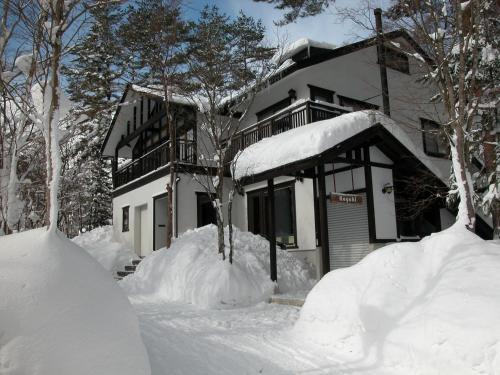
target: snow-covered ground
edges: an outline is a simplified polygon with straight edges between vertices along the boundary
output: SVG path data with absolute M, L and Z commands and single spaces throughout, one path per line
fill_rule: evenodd
M 137 319 L 129 302 L 110 274 L 106 271 L 82 249 L 58 232 L 49 232 L 44 228 L 0 237 L 0 375 L 55 375 L 59 374 L 84 375 L 108 375 L 112 374 L 135 375 L 150 375 L 149 361 L 140 334 Z
M 170 249 L 157 252 L 153 257 L 169 272 L 168 260 L 177 266 L 198 259 L 208 277 L 190 273 L 187 279 L 159 277 L 161 271 L 146 259 L 141 274 L 122 283 L 136 314 L 153 375 L 174 374 L 274 374 L 347 374 L 399 375 L 411 374 L 500 375 L 500 246 L 493 241 L 486 242 L 462 228 L 455 226 L 418 242 L 394 244 L 376 251 L 355 266 L 330 272 L 309 292 L 303 309 L 244 299 L 235 304 L 199 303 L 207 295 L 219 302 L 224 293 L 212 293 L 224 284 L 205 284 L 214 281 L 213 270 L 219 270 L 220 257 L 208 255 L 216 248 L 208 244 L 214 228 L 208 227 L 189 232 Z M 0 276 L 3 289 L 0 301 L 0 374 L 36 374 L 33 365 L 46 366 L 53 372 L 41 370 L 38 374 L 69 373 L 97 373 L 95 363 L 84 359 L 91 355 L 105 367 L 98 353 L 121 358 L 120 366 L 126 363 L 126 370 L 105 373 L 141 373 L 144 363 L 137 329 L 118 287 L 85 253 L 71 242 L 59 237 L 47 240 L 40 231 L 0 238 Z M 247 233 L 237 232 L 239 261 L 233 282 L 245 284 L 261 276 L 266 279 L 254 285 L 257 291 L 267 282 L 265 241 Z M 197 299 L 171 298 L 164 285 L 172 281 L 177 288 L 199 289 Z M 281 264 L 285 281 L 288 272 L 302 272 L 291 259 L 289 265 Z M 80 372 L 54 370 L 54 364 L 78 367 Z M 300 288 L 288 283 L 290 295 Z M 159 289 L 153 288 L 148 276 L 160 285 Z M 243 288 L 238 284 L 234 290 L 247 290 L 252 281 Z M 63 262 L 46 261 L 46 256 Z M 118 341 L 109 342 L 113 334 Z M 83 346 L 84 350 L 75 350 L 77 345 Z M 84 285 L 95 286 L 88 291 Z
M 122 242 L 121 242 L 114 237 L 113 228 L 112 226 L 103 226 L 105 227 L 100 227 L 73 238 L 72 241 L 84 249 L 106 269 L 114 273 L 119 270 L 123 270 L 124 266 L 130 264 L 133 259 L 139 259 L 135 252 Z

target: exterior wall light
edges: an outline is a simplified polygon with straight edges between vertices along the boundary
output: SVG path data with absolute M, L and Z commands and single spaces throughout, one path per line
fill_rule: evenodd
M 296 92 L 294 89 L 290 89 L 288 92 L 289 97 L 294 100 L 296 100 L 297 99 Z
M 384 184 L 384 185 L 382 189 L 382 193 L 385 194 L 391 194 L 394 190 L 394 186 L 389 183 Z

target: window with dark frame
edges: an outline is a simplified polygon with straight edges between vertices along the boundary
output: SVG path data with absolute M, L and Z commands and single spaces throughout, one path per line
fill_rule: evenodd
M 311 100 L 316 101 L 318 101 L 330 103 L 334 103 L 334 97 L 335 91 L 330 90 L 311 85 L 308 85 L 310 90 L 310 96 Z
M 128 232 L 129 230 L 129 206 L 125 206 L 127 207 L 122 207 L 122 232 Z
M 441 126 L 436 122 L 428 119 L 420 118 L 421 123 L 423 136 L 423 145 L 424 151 L 427 155 L 431 156 L 444 158 L 449 156 L 450 151 L 448 143 L 442 131 Z
M 356 99 L 344 96 L 338 95 L 340 105 L 345 107 L 349 107 L 353 108 L 353 111 L 368 110 L 378 110 L 380 106 Z
M 386 46 L 384 47 L 385 55 L 385 61 L 387 67 L 398 71 L 406 74 L 410 74 L 409 67 L 409 59 L 407 55 L 401 52 L 395 50 Z
M 209 197 L 207 193 L 196 192 L 197 202 L 197 227 L 201 227 L 210 224 L 216 224 L 216 212 L 212 202 Z
M 297 233 L 296 222 L 295 199 L 295 191 L 294 182 L 275 186 L 275 221 L 276 241 L 279 246 L 283 248 L 297 248 Z M 248 230 L 255 234 L 259 234 L 268 238 L 268 223 L 267 212 L 268 203 L 267 188 L 247 192 L 248 216 Z
M 284 99 L 268 107 L 267 107 L 260 111 L 256 113 L 257 119 L 258 122 L 267 118 L 271 116 L 281 110 L 291 105 L 291 99 L 292 98 L 288 97 Z

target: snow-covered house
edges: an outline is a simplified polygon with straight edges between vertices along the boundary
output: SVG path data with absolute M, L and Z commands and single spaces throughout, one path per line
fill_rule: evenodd
M 272 256 L 277 246 L 315 264 L 318 276 L 332 269 L 352 265 L 374 249 L 390 242 L 416 239 L 449 226 L 454 220 L 453 214 L 446 209 L 443 201 L 429 199 L 432 192 L 445 187 L 450 170 L 449 150 L 439 135 L 440 107 L 429 102 L 433 90 L 416 81 L 422 72 L 422 65 L 429 61 L 424 52 L 407 33 L 397 31 L 384 34 L 383 48 L 372 38 L 340 47 L 304 39 L 294 42 L 281 56 L 281 66 L 269 79 L 268 85 L 258 93 L 233 145 L 233 153 L 243 149 L 236 165 L 236 174 L 244 190 L 235 197 L 232 220 L 238 228 L 263 235 L 270 239 Z M 113 220 L 115 231 L 131 244 L 139 255 L 145 255 L 164 246 L 168 204 L 166 194 L 169 139 L 160 92 L 131 85 L 127 88 L 102 148 L 102 155 L 113 158 Z M 203 172 L 198 166 L 200 117 L 198 109 L 182 98 L 173 96 L 177 131 L 177 176 L 173 220 L 175 234 L 214 222 L 214 211 L 204 190 L 191 176 Z M 276 277 L 275 268 L 270 275 Z

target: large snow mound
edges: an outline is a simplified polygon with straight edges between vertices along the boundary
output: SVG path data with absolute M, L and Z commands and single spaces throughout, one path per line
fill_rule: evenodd
M 128 300 L 111 276 L 82 249 L 59 233 L 49 233 L 44 228 L 16 234 L 0 237 L 0 374 L 52 375 L 56 374 L 87 375 L 127 374 L 131 375 L 150 374 L 149 362 L 140 335 L 137 319 Z
M 307 298 L 293 332 L 297 339 L 325 347 L 328 351 L 344 358 L 346 371 L 352 363 L 352 369 L 370 368 L 372 373 L 397 374 L 500 374 L 500 246 L 483 240 L 457 225 L 428 237 L 417 243 L 394 244 L 375 251 L 355 266 L 330 272 L 311 291 Z
M 115 239 L 113 228 L 112 226 L 103 226 L 82 234 L 71 240 L 84 249 L 102 265 L 106 270 L 113 272 L 123 269 L 124 266 L 130 264 L 133 259 L 139 259 L 135 252 L 123 243 Z
M 148 256 L 142 261 L 133 275 L 129 275 L 121 281 L 120 285 L 132 296 L 190 303 L 202 308 L 219 308 L 235 306 L 246 306 L 267 300 L 275 290 L 275 284 L 269 279 L 269 244 L 267 240 L 251 233 L 234 230 L 234 260 L 232 265 L 227 261 L 222 261 L 217 249 L 217 229 L 214 224 L 188 231 L 174 241 L 169 249 L 161 249 Z M 277 259 L 279 291 L 284 292 L 310 289 L 314 282 L 309 276 L 309 271 L 303 263 L 285 251 L 279 251 Z

